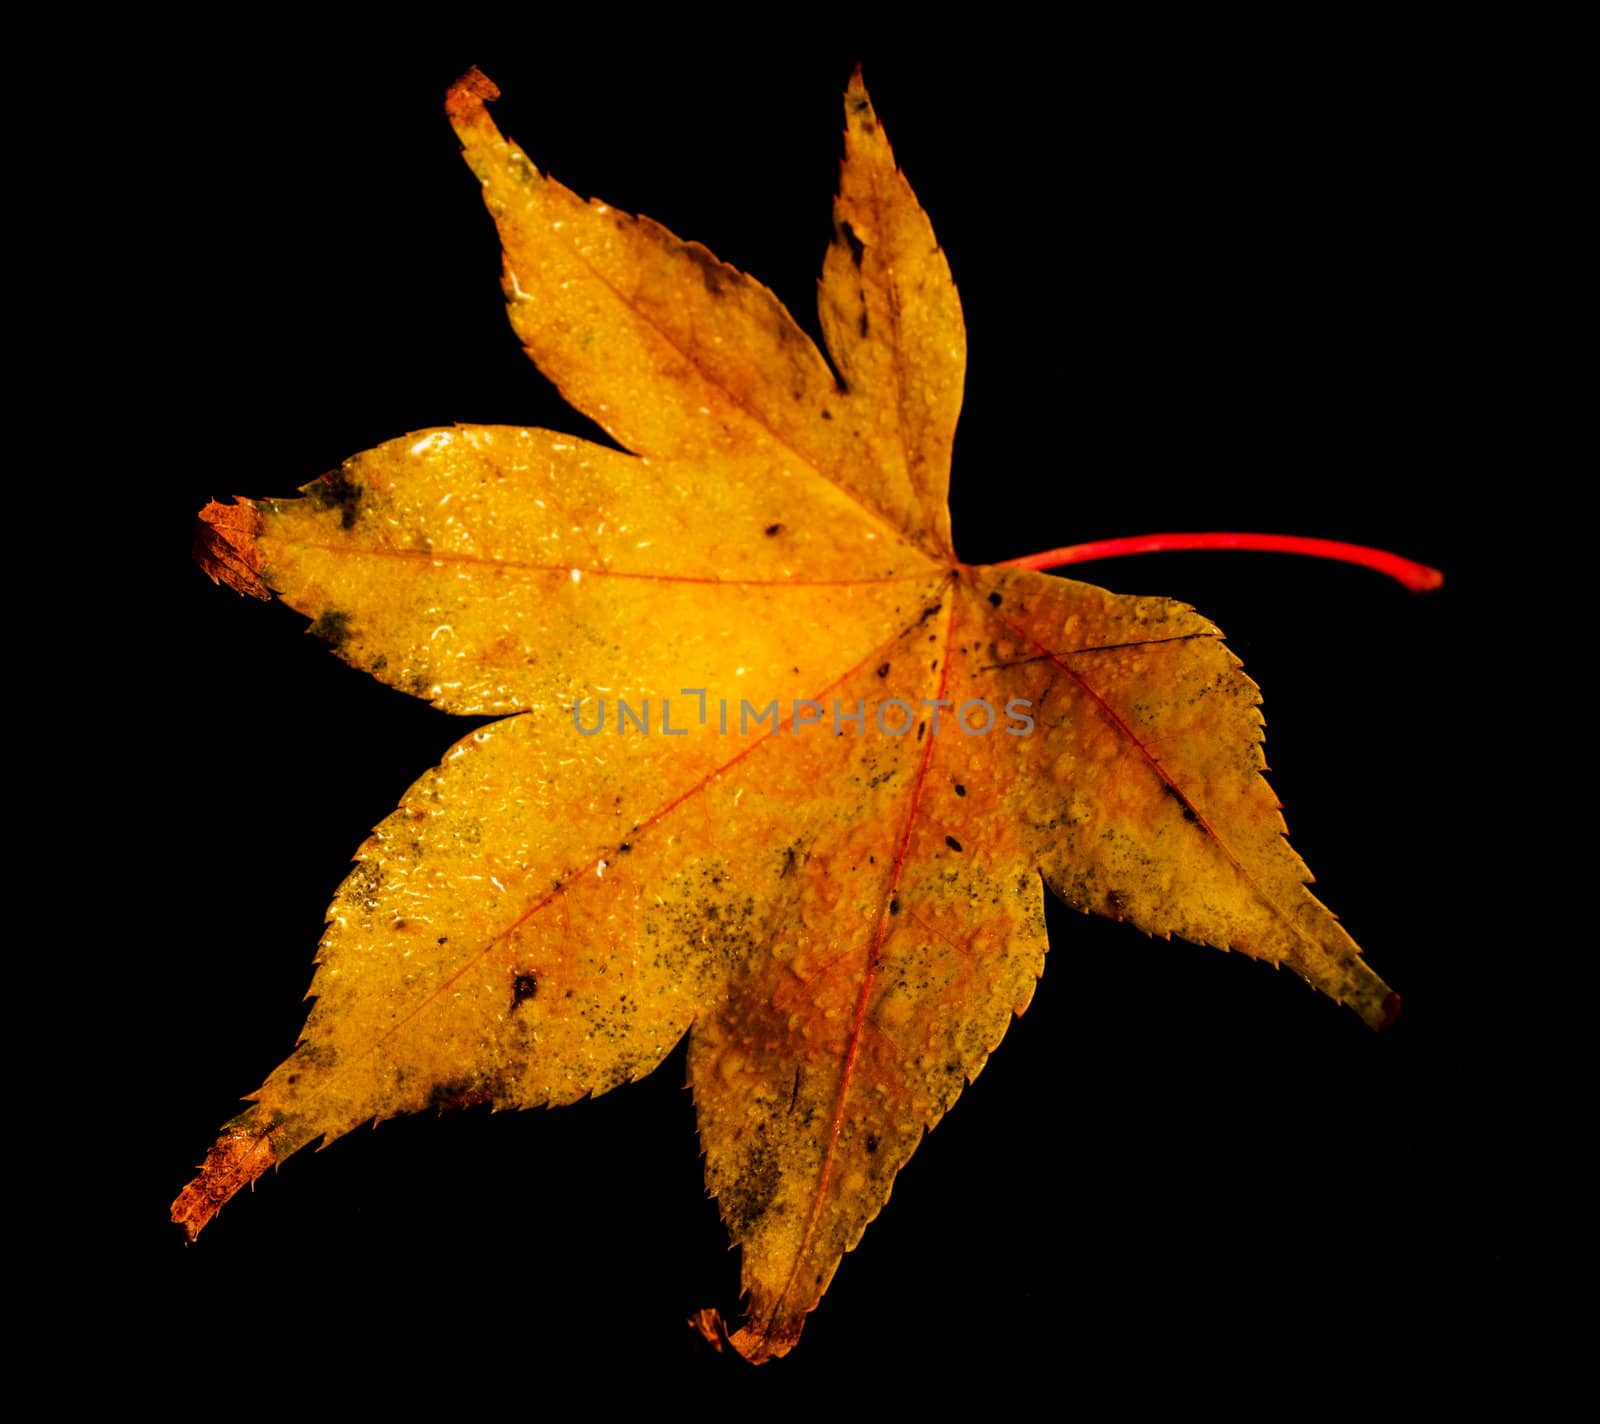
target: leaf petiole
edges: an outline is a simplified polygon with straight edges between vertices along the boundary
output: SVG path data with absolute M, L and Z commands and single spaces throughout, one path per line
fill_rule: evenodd
M 1362 565 L 1392 577 L 1414 592 L 1428 592 L 1442 586 L 1443 576 L 1439 570 L 1387 551 L 1341 541 L 1288 535 L 1213 532 L 1209 533 L 1165 533 L 1095 541 L 1063 547 L 1002 562 L 997 567 L 1049 570 L 1067 565 L 1135 554 L 1206 549 L 1225 549 L 1284 552 Z

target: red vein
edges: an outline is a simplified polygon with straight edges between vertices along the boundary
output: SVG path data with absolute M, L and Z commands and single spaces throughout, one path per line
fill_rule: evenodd
M 1067 546 L 1007 561 L 997 566 L 1045 570 L 1083 562 L 1153 552 L 1222 549 L 1283 552 L 1338 561 L 1371 568 L 1397 580 L 1413 592 L 1431 591 L 1443 585 L 1443 575 L 1439 570 L 1387 551 L 1342 541 L 1286 535 L 1238 533 L 1188 533 L 1133 536 Z
M 815 1234 L 830 1183 L 843 1123 L 845 1105 L 866 1022 L 868 1003 L 875 980 L 882 946 L 887 936 L 891 905 L 898 898 L 900 883 L 936 737 L 929 734 L 924 740 L 920 762 L 910 786 L 910 801 L 866 967 L 852 1023 L 850 1042 L 843 1064 L 821 1172 L 810 1215 L 789 1277 L 782 1289 L 763 1328 L 764 1337 L 770 1337 L 779 1314 L 798 1277 Z M 948 683 L 954 617 L 960 591 L 952 589 L 945 629 L 944 650 L 936 699 L 942 699 Z
M 909 920 L 917 924 L 927 934 L 941 940 L 955 953 L 970 960 L 974 954 L 970 944 L 963 944 L 929 922 L 922 916 L 907 908 L 905 912 Z
M 726 578 L 627 571 L 601 567 L 588 567 L 569 561 L 557 564 L 536 564 L 524 561 L 454 553 L 321 544 L 265 533 L 262 540 L 277 542 L 296 549 L 317 551 L 341 556 L 420 561 L 443 565 L 458 564 L 533 573 L 551 573 L 569 577 L 575 568 L 583 575 L 667 582 L 741 587 L 788 587 L 851 586 L 930 578 L 932 571 L 927 569 L 895 575 L 831 579 L 778 579 Z

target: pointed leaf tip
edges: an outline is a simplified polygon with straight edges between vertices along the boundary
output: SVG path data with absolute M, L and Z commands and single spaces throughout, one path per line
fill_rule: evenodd
M 858 62 L 852 73 L 846 92 L 846 117 L 848 127 L 875 125 L 875 115 L 872 101 L 864 82 L 862 68 Z
M 171 1206 L 171 1220 L 182 1229 L 191 1243 L 230 1198 L 276 1163 L 271 1132 L 263 1132 L 241 1117 L 237 1125 L 225 1131 L 208 1153 L 197 1177 L 182 1192 Z
M 498 86 L 476 66 L 472 66 L 452 84 L 450 92 L 452 96 L 460 95 L 463 99 L 474 98 L 481 102 L 492 102 L 500 97 Z
M 471 128 L 488 122 L 486 104 L 500 98 L 499 87 L 474 65 L 451 84 L 446 97 L 446 112 L 458 135 L 464 127 Z
M 1380 1021 L 1375 1025 L 1376 1030 L 1381 1032 L 1391 1027 L 1399 1015 L 1402 1003 L 1401 995 L 1391 990 L 1382 1004 Z
M 251 500 L 240 499 L 236 504 L 226 505 L 213 500 L 208 503 L 198 516 L 192 553 L 196 563 L 214 582 L 226 585 L 242 595 L 268 600 L 272 595 L 262 576 L 256 540 L 261 524 L 260 516 Z

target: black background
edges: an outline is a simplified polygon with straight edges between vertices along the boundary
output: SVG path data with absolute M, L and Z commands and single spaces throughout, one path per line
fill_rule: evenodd
M 182 829 L 142 851 L 164 934 L 134 1052 L 143 1096 L 113 1216 L 133 1249 L 131 1337 L 176 1396 L 209 1370 L 366 1387 L 454 1383 L 466 1401 L 555 1379 L 598 1393 L 631 1378 L 771 1401 L 868 1371 L 898 1393 L 969 1377 L 1006 1391 L 1039 1382 L 1239 1398 L 1286 1389 L 1369 1397 L 1387 1381 L 1497 1370 L 1530 1248 L 1520 1068 L 1476 848 L 1482 808 L 1460 758 L 1485 709 L 1472 631 L 1494 585 L 1459 478 L 1491 454 L 1471 369 L 1488 296 L 1471 294 L 1497 192 L 1495 86 L 1465 81 L 1437 39 L 1361 33 L 946 39 L 935 49 L 852 39 L 712 54 L 618 33 L 542 35 L 531 14 L 511 33 L 464 44 L 419 32 L 403 58 L 330 51 L 314 37 L 229 39 L 98 111 L 139 268 L 126 307 L 158 342 L 96 331 L 148 413 L 129 427 L 162 636 L 144 671 L 163 702 L 149 794 Z M 737 1265 L 703 1190 L 681 1049 L 646 1082 L 562 1111 L 410 1118 L 294 1158 L 184 1249 L 164 1214 L 222 1121 L 293 1045 L 323 909 L 364 833 L 467 726 L 362 678 L 305 635 L 303 619 L 212 587 L 187 561 L 192 514 L 210 497 L 283 494 L 382 439 L 451 421 L 543 425 L 602 439 L 525 361 L 504 319 L 494 230 L 441 112 L 446 84 L 472 62 L 501 84 L 498 124 L 569 187 L 655 218 L 768 283 L 809 330 L 840 145 L 840 93 L 857 58 L 900 160 L 950 257 L 968 322 L 969 376 L 951 489 L 958 553 L 982 563 L 1079 540 L 1166 529 L 1253 529 L 1341 538 L 1392 548 L 1445 569 L 1445 590 L 1420 598 L 1364 570 L 1261 554 L 1162 555 L 1083 568 L 1112 589 L 1177 596 L 1217 621 L 1264 691 L 1272 782 L 1323 896 L 1406 1003 L 1386 1035 L 1264 966 L 1051 908 L 1051 955 L 1033 1007 L 898 1180 L 893 1201 L 843 1266 L 792 1359 L 757 1372 L 709 1353 L 682 1323 L 697 1307 L 737 1308 Z

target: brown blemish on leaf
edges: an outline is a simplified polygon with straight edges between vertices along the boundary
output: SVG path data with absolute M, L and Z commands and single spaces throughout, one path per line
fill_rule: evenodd
M 766 1141 L 755 1141 L 743 1150 L 740 1170 L 732 1186 L 719 1197 L 719 1206 L 730 1230 L 737 1234 L 747 1230 L 765 1213 L 777 1194 L 780 1174 L 777 1155 Z
M 851 260 L 857 268 L 861 267 L 865 251 L 865 246 L 857 235 L 848 221 L 841 221 L 838 228 L 841 239 L 847 244 Z
M 326 474 L 306 487 L 304 492 L 314 506 L 326 510 L 336 510 L 339 514 L 340 526 L 347 531 L 355 527 L 363 494 L 363 488 L 351 479 L 347 469 L 343 468 Z
M 485 1081 L 468 1078 L 461 1078 L 437 1084 L 431 1090 L 424 1106 L 440 1112 L 450 1109 L 484 1106 L 496 1103 L 498 1094 L 494 1086 Z
M 735 271 L 721 263 L 702 245 L 690 242 L 684 245 L 682 250 L 698 269 L 700 277 L 708 293 L 713 297 L 720 297 L 737 275 Z
M 342 647 L 349 636 L 349 617 L 345 612 L 334 609 L 328 609 L 318 616 L 307 631 L 312 635 L 327 643 L 336 650 Z

